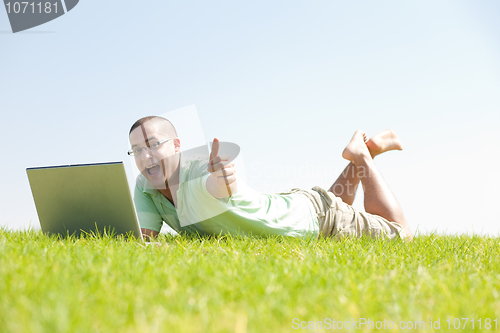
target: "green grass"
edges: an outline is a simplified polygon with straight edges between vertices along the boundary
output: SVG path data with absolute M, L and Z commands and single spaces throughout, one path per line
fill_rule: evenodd
M 366 325 L 359 327 L 359 318 L 381 321 L 425 321 L 425 331 L 431 331 L 430 320 L 440 319 L 440 332 L 448 331 L 447 319 L 474 318 L 476 332 L 481 318 L 483 332 L 485 318 L 500 318 L 500 260 L 499 239 L 475 236 L 419 236 L 411 243 L 363 239 L 340 241 L 279 238 L 241 238 L 235 237 L 201 238 L 162 236 L 160 246 L 147 246 L 135 241 L 105 237 L 58 240 L 33 231 L 15 232 L 0 229 L 0 332 L 293 332 L 310 330 L 293 329 L 294 322 L 322 321 L 326 318 L 343 321 L 358 319 L 358 332 L 370 331 Z M 470 320 L 465 327 L 455 331 L 472 331 Z

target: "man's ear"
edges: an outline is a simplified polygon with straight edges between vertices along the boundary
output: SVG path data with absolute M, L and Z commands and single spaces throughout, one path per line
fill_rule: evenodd
M 176 137 L 176 138 L 173 139 L 174 143 L 175 152 L 177 153 L 180 152 L 181 148 L 181 144 L 180 139 Z

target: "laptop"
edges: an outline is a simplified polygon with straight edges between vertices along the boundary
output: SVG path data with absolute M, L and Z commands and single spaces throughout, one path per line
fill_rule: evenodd
M 82 233 L 97 233 L 110 232 L 119 235 L 131 235 L 138 239 L 143 240 L 128 184 L 123 162 L 111 162 L 107 163 L 85 164 L 26 168 L 42 231 L 49 234 L 57 234 L 62 236 L 73 235 L 78 236 Z

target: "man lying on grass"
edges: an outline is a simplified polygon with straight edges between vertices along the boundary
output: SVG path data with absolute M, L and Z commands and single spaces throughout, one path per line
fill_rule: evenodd
M 141 173 L 137 179 L 134 198 L 142 232 L 145 237 L 157 237 L 164 221 L 178 233 L 192 233 L 203 235 L 237 234 L 258 236 L 275 235 L 302 237 L 311 235 L 338 238 L 363 236 L 411 239 L 412 235 L 398 203 L 376 168 L 373 160 L 375 156 L 390 150 L 402 150 L 402 145 L 395 133 L 389 129 L 367 140 L 365 132 L 357 131 L 341 155 L 350 162 L 346 168 L 328 191 L 318 187 L 308 190 L 297 189 L 277 194 L 262 194 L 248 187 L 236 177 L 235 167 L 228 156 L 219 156 L 219 139 L 213 139 L 212 151 L 209 157 L 193 159 L 182 158 L 180 140 L 173 125 L 166 118 L 152 116 L 139 119 L 132 126 L 129 133 L 131 148 L 128 153 L 135 157 L 136 164 Z M 363 185 L 365 213 L 351 207 L 360 181 Z

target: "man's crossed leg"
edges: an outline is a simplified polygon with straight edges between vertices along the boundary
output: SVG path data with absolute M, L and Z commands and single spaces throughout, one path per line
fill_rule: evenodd
M 364 192 L 364 206 L 367 213 L 380 216 L 391 222 L 395 222 L 402 226 L 405 234 L 411 241 L 412 235 L 401 209 L 398 203 L 377 169 L 373 161 L 373 157 L 390 150 L 401 150 L 402 146 L 400 141 L 396 134 L 391 130 L 386 130 L 367 140 L 366 133 L 362 131 L 357 131 L 354 135 L 342 154 L 344 158 L 350 161 L 349 165 L 345 169 L 329 190 L 347 204 L 352 205 L 355 197 L 357 187 L 361 181 Z

